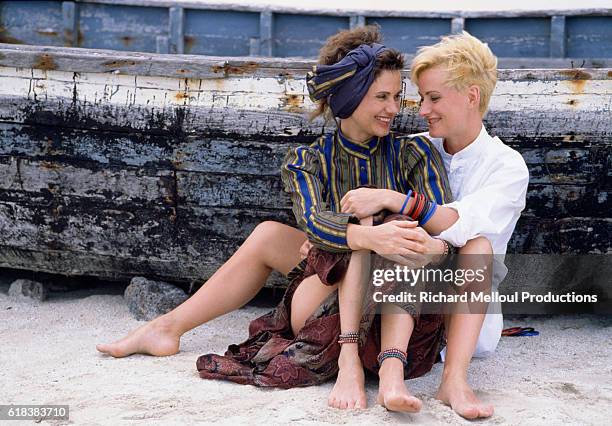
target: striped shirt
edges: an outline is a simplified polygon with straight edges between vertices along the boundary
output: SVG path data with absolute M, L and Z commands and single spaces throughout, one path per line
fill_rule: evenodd
M 439 204 L 451 202 L 452 197 L 443 163 L 438 151 L 426 137 L 397 136 L 392 133 L 382 138 L 375 137 L 365 144 L 358 144 L 349 140 L 338 131 L 321 137 L 309 146 L 302 146 L 290 149 L 285 158 L 281 171 L 281 175 L 285 191 L 289 193 L 293 204 L 293 211 L 299 227 L 306 232 L 310 241 L 315 245 L 328 251 L 339 252 L 349 251 L 346 238 L 347 223 L 358 223 L 357 218 L 347 213 L 340 213 L 341 199 L 349 191 L 365 185 L 407 193 L 409 189 L 422 193 Z

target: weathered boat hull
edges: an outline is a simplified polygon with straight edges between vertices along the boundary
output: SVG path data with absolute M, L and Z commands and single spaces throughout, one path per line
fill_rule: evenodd
M 238 246 L 257 224 L 266 219 L 293 224 L 289 200 L 282 192 L 278 168 L 288 147 L 307 143 L 327 129 L 322 121 L 307 119 L 312 107 L 302 78 L 312 63 L 283 60 L 215 58 L 134 54 L 64 48 L 0 46 L 0 266 L 75 275 L 93 275 L 106 278 L 121 278 L 136 275 L 175 281 L 205 280 Z M 609 107 L 612 103 L 612 71 L 608 69 L 575 69 L 571 70 L 502 70 L 486 122 L 490 131 L 521 152 L 529 166 L 531 176 L 527 207 L 510 244 L 510 253 L 611 253 L 610 189 L 612 130 Z M 408 81 L 404 108 L 395 125 L 398 131 L 411 133 L 424 130 L 425 125 L 416 112 L 416 93 Z
M 496 11 L 448 10 L 411 10 L 409 5 L 397 4 L 397 11 L 373 7 L 368 10 L 360 10 L 351 5 L 339 5 L 334 8 L 318 9 L 310 5 L 296 6 L 232 4 L 151 0 L 88 0 L 84 1 L 0 1 L 0 42 L 33 45 L 64 46 L 146 52 L 228 56 L 315 57 L 326 38 L 340 30 L 366 24 L 376 24 L 381 27 L 386 43 L 411 56 L 419 47 L 437 42 L 441 36 L 466 30 L 488 43 L 504 68 L 569 67 L 575 66 L 596 67 L 610 67 L 612 55 L 612 8 L 588 8 L 588 1 L 583 9 L 559 10 L 535 10 L 533 5 L 517 5 L 515 10 Z M 546 58 L 556 58 L 557 66 Z

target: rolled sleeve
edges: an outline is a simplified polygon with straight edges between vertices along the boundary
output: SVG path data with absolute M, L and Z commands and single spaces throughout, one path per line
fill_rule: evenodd
M 352 214 L 334 212 L 329 210 L 325 195 L 325 187 L 321 170 L 321 163 L 318 152 L 314 148 L 302 146 L 294 149 L 290 149 L 285 158 L 281 171 L 281 176 L 285 190 L 290 196 L 292 203 L 292 209 L 299 227 L 307 234 L 310 241 L 317 247 L 334 252 L 350 251 L 347 241 L 347 227 L 349 222 L 354 222 L 356 218 Z

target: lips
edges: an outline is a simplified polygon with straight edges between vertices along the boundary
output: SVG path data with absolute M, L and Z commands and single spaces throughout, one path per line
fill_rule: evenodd
M 391 120 L 391 117 L 378 116 L 374 117 L 379 121 L 387 125 L 390 124 Z
M 431 126 L 439 122 L 440 120 L 440 118 L 431 118 L 433 119 L 428 119 L 427 122 L 429 126 Z

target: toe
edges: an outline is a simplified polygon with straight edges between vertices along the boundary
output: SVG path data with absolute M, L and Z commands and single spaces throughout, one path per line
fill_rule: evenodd
M 467 406 L 462 409 L 457 411 L 461 416 L 467 419 L 474 419 L 478 418 L 479 414 L 479 409 L 475 406 Z
M 490 417 L 493 415 L 494 411 L 494 407 L 491 405 L 486 405 L 479 410 L 479 417 L 486 418 L 486 417 Z

